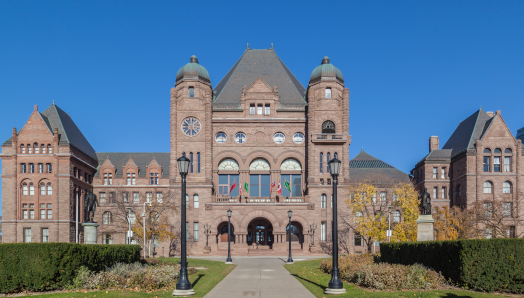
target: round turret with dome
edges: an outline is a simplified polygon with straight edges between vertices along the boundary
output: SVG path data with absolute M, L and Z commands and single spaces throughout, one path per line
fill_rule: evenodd
M 317 81 L 332 80 L 337 80 L 342 83 L 344 82 L 343 74 L 339 69 L 330 63 L 328 56 L 325 56 L 322 61 L 321 65 L 316 67 L 313 71 L 310 78 L 310 84 Z
M 199 64 L 198 59 L 195 55 L 192 55 L 190 59 L 190 63 L 187 64 L 180 68 L 176 76 L 176 84 L 185 80 L 200 80 L 206 83 L 210 83 L 210 79 L 209 74 L 205 67 Z

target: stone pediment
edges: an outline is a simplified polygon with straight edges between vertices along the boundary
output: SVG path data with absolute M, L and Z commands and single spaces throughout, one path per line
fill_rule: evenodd
M 108 157 L 106 157 L 106 158 L 102 165 L 100 166 L 103 167 L 107 167 L 105 166 L 113 167 L 114 167 L 114 166 L 111 161 L 110 161 Z
M 260 76 L 250 87 L 249 86 L 245 92 L 250 93 L 250 92 L 259 93 L 273 93 L 274 91 Z

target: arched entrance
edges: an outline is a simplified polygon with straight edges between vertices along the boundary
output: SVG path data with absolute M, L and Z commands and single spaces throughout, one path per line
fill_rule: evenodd
M 219 224 L 217 228 L 218 228 L 217 234 L 218 240 L 217 238 L 218 242 L 223 242 L 227 243 L 228 233 L 227 234 L 228 228 L 228 223 L 226 222 L 222 222 L 224 223 Z M 235 242 L 234 231 L 234 226 L 231 224 L 230 238 L 230 242 Z
M 301 247 L 304 241 L 303 229 L 302 225 L 298 222 L 293 221 L 291 222 L 291 226 L 290 228 L 289 223 L 286 227 L 286 241 L 289 241 L 289 230 L 291 227 L 291 242 L 297 242 L 301 244 Z
M 248 228 L 247 241 L 248 245 L 258 244 L 260 246 L 268 246 L 271 248 L 274 241 L 273 232 L 273 227 L 271 222 L 264 218 L 256 218 L 249 223 Z

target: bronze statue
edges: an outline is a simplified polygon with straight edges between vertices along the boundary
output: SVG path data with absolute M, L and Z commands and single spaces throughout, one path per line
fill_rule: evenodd
M 421 209 L 421 215 L 431 215 L 431 197 L 429 193 L 427 192 L 427 188 L 425 188 L 424 193 L 422 193 L 419 197 L 420 201 L 421 201 L 420 205 Z
M 85 206 L 85 222 L 88 223 L 93 223 L 94 213 L 96 210 L 96 206 L 100 207 L 98 203 L 97 196 L 93 193 L 93 189 L 90 189 L 88 194 L 85 197 L 84 208 Z

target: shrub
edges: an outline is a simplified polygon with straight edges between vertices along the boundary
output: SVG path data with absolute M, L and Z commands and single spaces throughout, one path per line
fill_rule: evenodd
M 355 254 L 351 255 L 339 256 L 339 268 L 340 276 L 343 277 L 353 275 L 358 269 L 364 265 L 370 265 L 374 263 L 379 258 L 379 254 Z M 332 269 L 332 259 L 326 259 L 321 262 L 320 267 L 321 271 L 330 274 Z
M 85 266 L 89 271 L 99 271 L 118 262 L 131 263 L 140 261 L 140 247 L 136 245 L 92 245 L 65 243 L 15 243 L 11 244 L 0 244 L 0 293 L 10 293 L 24 290 L 33 291 L 42 291 L 60 289 L 71 282 L 81 266 Z
M 439 241 L 392 243 L 381 243 L 381 260 L 384 262 L 408 265 L 418 263 L 434 269 L 460 286 L 481 291 L 504 291 L 518 293 L 524 293 L 524 239 L 482 239 Z

